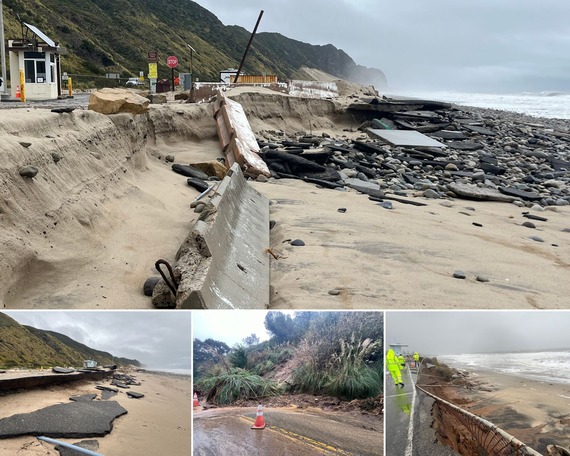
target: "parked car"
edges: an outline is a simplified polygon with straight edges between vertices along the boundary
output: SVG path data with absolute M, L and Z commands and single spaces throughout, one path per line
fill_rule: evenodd
M 126 81 L 125 85 L 131 87 L 139 86 L 143 86 L 144 84 L 144 82 L 139 79 L 141 78 L 132 77 L 134 78 L 130 78 Z

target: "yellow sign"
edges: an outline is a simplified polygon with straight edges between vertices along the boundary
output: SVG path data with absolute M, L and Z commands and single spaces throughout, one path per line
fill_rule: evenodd
M 149 73 L 148 75 L 149 79 L 158 79 L 158 68 L 157 63 L 149 63 Z

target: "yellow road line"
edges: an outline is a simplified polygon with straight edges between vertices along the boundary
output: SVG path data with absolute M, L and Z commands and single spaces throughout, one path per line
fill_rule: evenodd
M 323 442 L 289 431 L 285 429 L 276 427 L 275 426 L 271 426 L 266 428 L 266 430 L 274 431 L 287 437 L 297 442 L 301 441 L 302 442 L 319 449 L 328 451 L 334 454 L 338 454 L 348 456 L 352 456 L 354 453 L 347 452 L 339 448 L 334 447 Z M 254 419 L 249 417 L 243 416 L 238 416 L 239 419 L 252 425 L 255 421 Z

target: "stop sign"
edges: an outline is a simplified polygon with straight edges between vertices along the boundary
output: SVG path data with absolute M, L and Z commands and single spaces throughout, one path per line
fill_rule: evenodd
M 169 56 L 167 59 L 167 64 L 170 68 L 174 68 L 177 67 L 178 63 L 178 60 L 176 56 Z

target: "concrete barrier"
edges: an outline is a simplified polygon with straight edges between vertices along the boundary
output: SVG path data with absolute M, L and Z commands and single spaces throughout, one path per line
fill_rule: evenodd
M 269 276 L 270 256 L 267 252 L 269 245 L 269 201 L 247 183 L 237 162 L 231 168 L 216 190 L 211 192 L 209 202 L 177 254 L 178 261 L 173 272 L 179 279 L 175 307 L 180 308 L 227 309 L 263 309 L 269 306 Z

